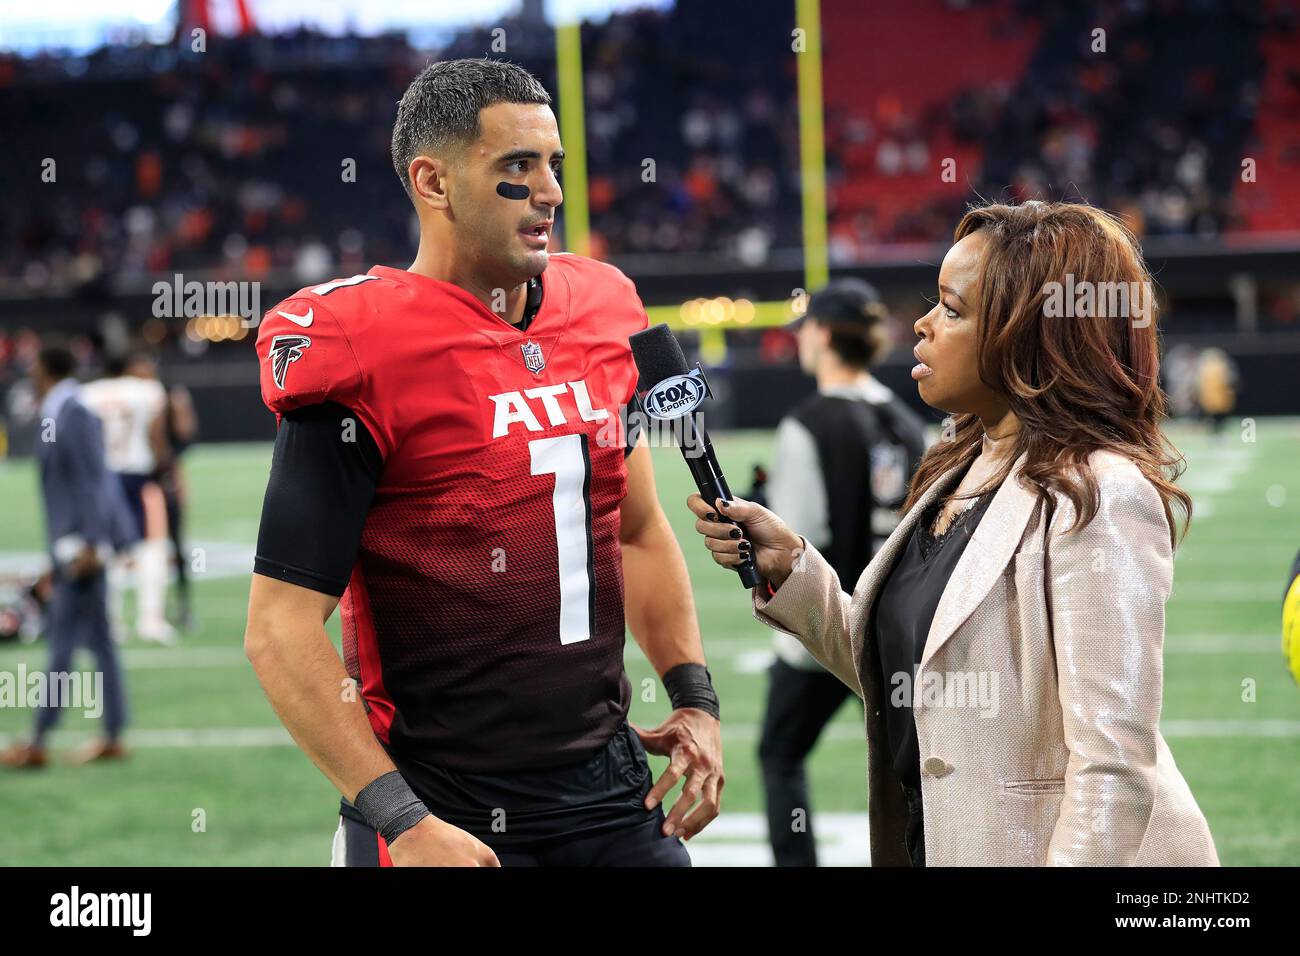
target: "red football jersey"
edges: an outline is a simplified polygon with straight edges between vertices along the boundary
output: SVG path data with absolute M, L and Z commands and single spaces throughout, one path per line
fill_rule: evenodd
M 458 286 L 388 267 L 302 290 L 268 311 L 257 336 L 263 401 L 276 413 L 328 400 L 354 410 L 385 456 L 381 476 L 341 608 L 346 667 L 360 685 L 375 734 L 397 754 L 466 773 L 512 771 L 574 762 L 601 748 L 626 716 L 631 692 L 623 667 L 624 624 L 619 522 L 627 478 L 620 407 L 632 401 L 637 376 L 627 339 L 648 322 L 632 282 L 612 265 L 563 253 L 549 258 L 539 311 L 523 333 Z

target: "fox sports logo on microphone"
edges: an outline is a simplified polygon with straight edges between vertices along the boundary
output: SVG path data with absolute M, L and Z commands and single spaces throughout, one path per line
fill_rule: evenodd
M 646 394 L 644 400 L 645 411 L 649 416 L 662 420 L 671 420 L 685 416 L 697 408 L 708 393 L 701 369 L 697 368 L 689 373 L 669 377 L 651 388 Z

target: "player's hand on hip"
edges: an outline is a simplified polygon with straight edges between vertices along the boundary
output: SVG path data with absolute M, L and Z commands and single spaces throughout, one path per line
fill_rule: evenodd
M 669 757 L 669 764 L 644 801 L 647 809 L 654 809 L 680 779 L 685 778 L 684 788 L 667 815 L 663 828 L 663 834 L 689 840 L 718 815 L 724 782 L 720 722 L 705 711 L 692 708 L 683 708 L 674 711 L 659 727 L 649 730 L 633 726 L 647 752 Z
M 752 553 L 759 573 L 775 586 L 779 586 L 790 573 L 795 551 L 803 547 L 802 539 L 771 511 L 755 503 L 734 497 L 728 503 L 719 498 L 712 504 L 706 502 L 699 493 L 688 496 L 687 505 L 697 518 L 695 530 L 704 537 L 704 543 L 718 565 L 733 569 L 743 563 L 745 553 Z M 744 533 L 733 524 L 727 523 L 727 519 L 744 524 Z
M 394 866 L 401 867 L 442 866 L 499 867 L 500 863 L 492 849 L 469 833 L 429 815 L 404 832 L 389 845 L 389 853 Z

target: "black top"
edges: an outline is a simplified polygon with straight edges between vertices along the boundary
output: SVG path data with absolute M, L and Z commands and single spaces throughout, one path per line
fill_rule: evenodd
M 876 598 L 872 626 L 881 670 L 887 731 L 895 769 L 905 786 L 921 789 L 919 746 L 912 709 L 915 675 L 937 607 L 951 575 L 997 489 L 993 489 L 965 510 L 957 514 L 943 534 L 936 538 L 930 533 L 943 501 L 942 495 L 924 512 Z
M 540 276 L 529 280 L 527 285 L 525 306 L 520 322 L 516 323 L 521 332 L 526 330 L 535 317 L 541 306 L 543 295 L 543 285 Z
M 907 483 L 927 448 L 923 421 L 894 395 L 887 403 L 876 404 L 854 396 L 816 394 L 796 408 L 790 415 L 811 434 L 817 451 L 816 469 L 825 491 L 826 501 L 833 503 L 828 512 L 829 540 L 819 549 L 845 586 L 851 590 L 874 553 L 876 513 L 879 509 L 894 515 L 906 496 Z M 896 487 L 889 488 L 889 474 L 897 475 Z

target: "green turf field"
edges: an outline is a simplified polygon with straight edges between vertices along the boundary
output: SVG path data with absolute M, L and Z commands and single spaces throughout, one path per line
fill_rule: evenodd
M 270 445 L 200 447 L 187 459 L 192 496 L 190 543 L 205 548 L 209 567 L 196 584 L 200 628 L 172 649 L 129 643 L 125 654 L 132 715 L 131 758 L 122 764 L 0 774 L 0 864 L 322 865 L 328 862 L 338 798 L 327 782 L 284 736 L 241 652 L 248 577 L 239 571 L 255 537 Z M 1166 646 L 1163 727 L 1176 759 L 1208 819 L 1226 865 L 1300 865 L 1300 692 L 1283 667 L 1277 634 L 1283 576 L 1300 546 L 1300 419 L 1261 421 L 1252 443 L 1232 429 L 1218 441 L 1189 426 L 1171 431 L 1191 465 L 1183 483 L 1195 497 L 1198 516 L 1178 559 Z M 755 746 L 770 638 L 749 614 L 748 599 L 733 573 L 718 570 L 698 543 L 684 505 L 689 479 L 676 451 L 655 450 L 661 496 L 686 551 L 710 661 L 723 704 L 727 778 L 723 817 L 691 846 L 699 864 L 764 862 Z M 826 862 L 851 863 L 865 858 L 865 759 L 858 708 L 846 704 L 815 753 L 811 765 L 815 811 L 821 816 Z M 41 549 L 41 522 L 34 464 L 0 463 L 0 500 L 5 504 L 0 554 Z M 729 475 L 742 476 L 769 452 L 767 432 L 717 435 L 716 445 Z M 43 665 L 44 646 L 0 646 L 0 672 Z M 0 742 L 29 731 L 31 711 L 0 708 Z M 86 737 L 92 729 L 81 715 L 69 715 L 53 744 L 60 751 Z M 663 693 L 657 704 L 634 699 L 632 720 L 652 724 L 667 712 Z M 652 673 L 631 640 L 626 658 L 634 689 Z

